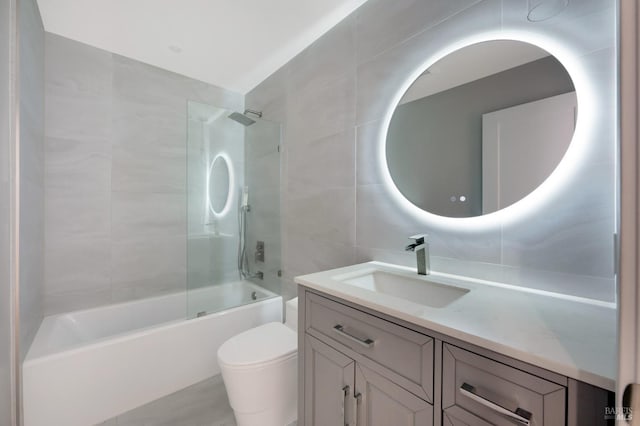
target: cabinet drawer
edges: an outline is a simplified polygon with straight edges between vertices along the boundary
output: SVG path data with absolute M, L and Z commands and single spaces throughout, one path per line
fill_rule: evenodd
M 560 426 L 565 424 L 565 412 L 566 388 L 557 384 L 448 344 L 443 344 L 443 392 L 442 396 L 443 418 L 448 418 L 452 424 L 457 424 L 453 419 L 471 418 L 471 414 L 491 424 L 511 426 L 519 421 L 509 420 L 514 415 L 530 419 L 530 424 L 536 426 Z
M 373 361 L 376 365 L 369 363 L 370 367 L 375 368 L 391 380 L 428 402 L 433 402 L 433 365 L 434 343 L 432 338 L 325 298 L 315 294 L 307 293 L 306 306 L 305 331 L 333 346 L 339 347 L 344 346 L 368 360 Z

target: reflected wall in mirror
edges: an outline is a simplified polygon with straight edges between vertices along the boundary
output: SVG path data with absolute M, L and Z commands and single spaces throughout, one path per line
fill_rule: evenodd
M 495 40 L 470 45 L 447 55 L 424 71 L 402 97 L 391 118 L 386 139 L 386 160 L 394 185 L 411 203 L 428 212 L 445 217 L 472 217 L 495 212 L 520 200 L 537 188 L 557 167 L 571 142 L 577 116 L 577 105 L 574 85 L 564 66 L 546 51 L 532 44 L 510 40 Z
M 211 162 L 208 173 L 208 195 L 209 207 L 214 215 L 221 216 L 228 210 L 228 206 L 232 189 L 231 186 L 231 166 L 227 157 L 223 154 L 218 154 Z

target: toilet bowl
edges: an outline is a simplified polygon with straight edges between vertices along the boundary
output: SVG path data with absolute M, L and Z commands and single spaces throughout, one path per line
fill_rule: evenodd
M 284 426 L 293 423 L 297 417 L 297 298 L 286 302 L 286 323 L 272 322 L 250 329 L 231 338 L 221 345 L 217 356 L 230 404 L 235 413 L 237 426 Z

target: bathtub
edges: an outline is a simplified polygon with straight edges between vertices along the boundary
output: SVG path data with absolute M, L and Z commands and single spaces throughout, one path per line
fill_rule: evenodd
M 24 426 L 87 426 L 102 422 L 120 414 L 220 373 L 216 358 L 217 349 L 226 340 L 237 333 L 267 322 L 282 320 L 282 298 L 249 282 L 241 281 L 183 293 L 151 298 L 46 317 L 40 327 L 23 363 Z M 186 313 L 188 301 L 191 312 L 216 311 L 226 306 L 245 305 L 222 310 L 193 319 L 187 319 Z

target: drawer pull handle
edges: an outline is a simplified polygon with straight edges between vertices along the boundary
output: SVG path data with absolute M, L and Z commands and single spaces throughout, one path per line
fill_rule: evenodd
M 512 411 L 480 395 L 474 386 L 470 385 L 467 383 L 463 383 L 460 389 L 461 394 L 496 412 L 505 416 L 525 426 L 530 426 L 532 414 L 529 412 L 521 408 L 516 408 L 516 410 Z
M 366 348 L 370 348 L 374 346 L 375 341 L 371 339 L 367 338 L 360 338 L 347 333 L 342 325 L 338 324 L 333 327 L 334 331 L 341 336 L 342 336 Z
M 351 386 L 347 385 L 342 388 L 343 394 L 343 422 L 344 426 L 349 426 L 348 420 L 347 417 L 347 403 L 350 392 L 350 387 Z

